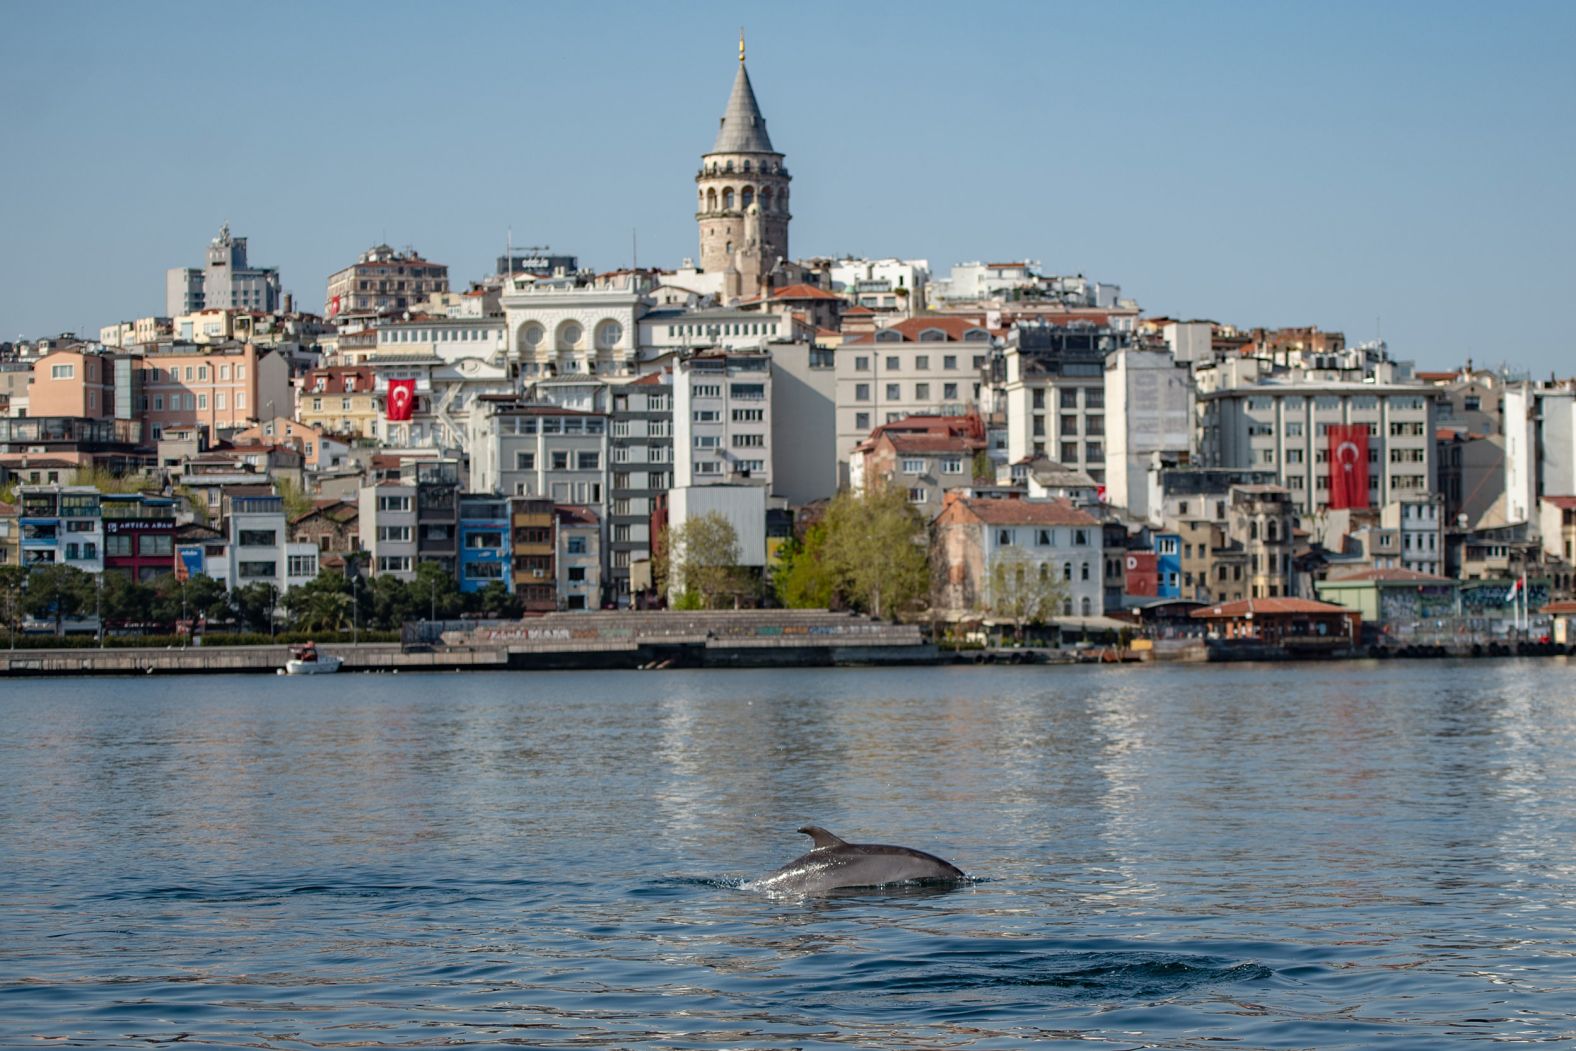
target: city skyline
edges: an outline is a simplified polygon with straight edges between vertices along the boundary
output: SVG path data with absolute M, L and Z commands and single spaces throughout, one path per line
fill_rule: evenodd
M 1569 7 L 1524 5 L 1486 26 L 1468 20 L 1465 6 L 1287 9 L 1126 7 L 1127 22 L 1082 10 L 1022 6 L 983 24 L 944 8 L 924 8 L 899 26 L 871 13 L 816 7 L 747 14 L 751 73 L 774 140 L 794 172 L 794 254 L 926 257 L 939 275 L 961 260 L 1025 258 L 1122 286 L 1147 312 L 1247 325 L 1317 324 L 1359 341 L 1383 334 L 1397 355 L 1437 369 L 1472 359 L 1545 373 L 1565 366 L 1569 344 L 1507 345 L 1490 302 L 1551 300 L 1571 284 L 1572 212 L 1560 189 L 1573 150 L 1567 128 L 1576 77 L 1559 59 L 1576 23 Z M 696 260 L 692 175 L 728 96 L 739 13 L 719 6 L 687 7 L 681 16 L 615 6 L 619 34 L 586 14 L 488 5 L 424 31 L 415 5 L 319 11 L 290 5 L 268 26 L 196 24 L 194 5 L 139 11 L 71 5 L 19 11 L 3 54 L 13 106 L 5 175 L 7 256 L 0 268 L 0 334 L 36 337 L 158 312 L 164 271 L 192 264 L 222 222 L 250 240 L 253 265 L 276 267 L 300 309 L 319 310 L 326 278 L 376 243 L 410 244 L 449 268 L 456 287 L 484 275 L 512 229 L 514 245 L 549 244 L 600 270 Z M 427 50 L 416 63 L 374 68 L 345 55 L 395 54 L 418 38 Z M 219 61 L 225 90 L 214 90 L 201 72 L 241 44 L 252 62 Z M 126 61 L 141 49 L 190 61 Z

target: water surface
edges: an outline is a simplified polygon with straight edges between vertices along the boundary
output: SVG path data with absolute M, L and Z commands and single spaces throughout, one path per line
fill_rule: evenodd
M 1576 718 L 1564 660 L 1331 665 L 375 675 L 0 681 L 0 1045 L 358 1047 L 514 1044 L 535 1047 L 1438 1047 L 1445 1043 L 1576 1041 Z M 946 856 L 978 879 L 963 887 L 787 900 L 739 888 L 809 847 L 793 829 L 810 821 L 850 839 L 902 843 Z

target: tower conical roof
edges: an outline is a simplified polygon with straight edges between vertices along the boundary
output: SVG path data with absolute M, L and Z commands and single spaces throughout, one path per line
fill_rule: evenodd
M 759 109 L 745 65 L 741 60 L 724 115 L 721 119 L 719 132 L 710 153 L 775 153 L 766 130 L 766 122 Z

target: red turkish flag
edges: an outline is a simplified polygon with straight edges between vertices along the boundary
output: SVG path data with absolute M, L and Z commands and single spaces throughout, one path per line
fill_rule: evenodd
M 386 418 L 390 421 L 409 421 L 412 417 L 415 399 L 415 379 L 390 379 L 388 383 L 386 406 Z
M 1369 432 L 1366 424 L 1333 424 L 1328 427 L 1329 448 L 1330 494 L 1328 508 L 1333 509 L 1369 509 Z

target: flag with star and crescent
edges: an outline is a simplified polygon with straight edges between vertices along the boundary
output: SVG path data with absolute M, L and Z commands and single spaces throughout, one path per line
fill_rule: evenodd
M 1367 424 L 1333 424 L 1328 427 L 1329 453 L 1329 506 L 1331 510 L 1369 508 L 1369 432 Z
M 390 421 L 409 421 L 412 417 L 414 407 L 416 381 L 412 379 L 389 379 L 386 402 L 386 418 Z

